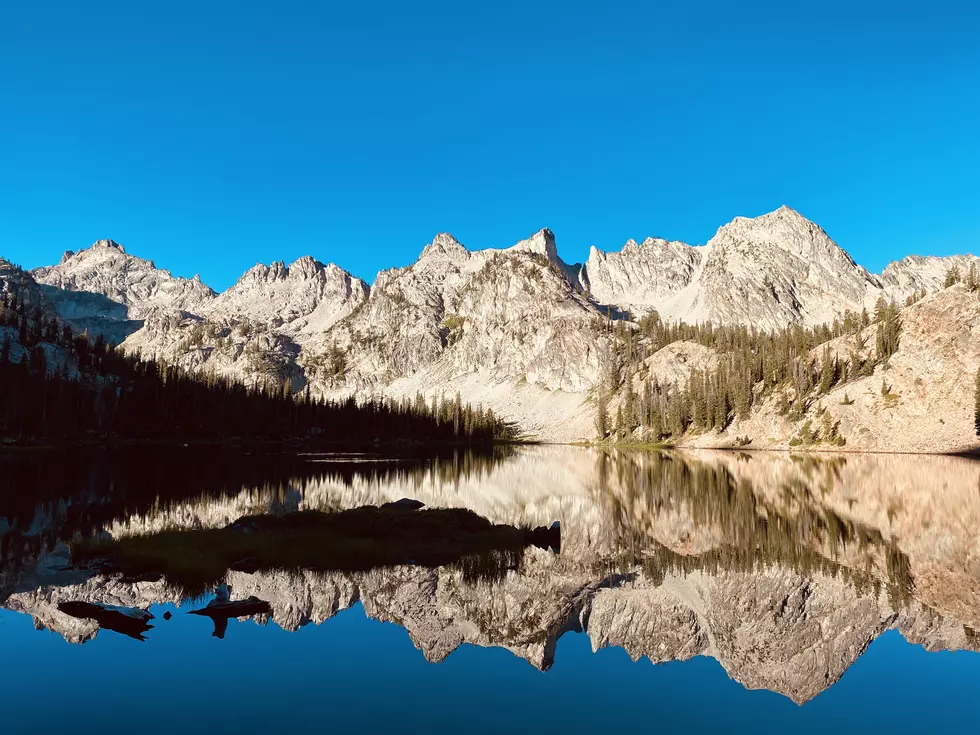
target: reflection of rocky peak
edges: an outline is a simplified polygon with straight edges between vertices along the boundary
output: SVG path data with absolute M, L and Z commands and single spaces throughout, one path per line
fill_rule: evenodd
M 150 519 L 109 526 L 113 534 L 226 525 L 242 514 L 276 511 L 276 507 L 340 509 L 416 496 L 430 506 L 465 506 L 498 523 L 537 525 L 556 518 L 562 520 L 562 554 L 529 549 L 520 565 L 500 577 L 478 578 L 456 566 L 434 570 L 409 565 L 347 574 L 288 571 L 227 574 L 234 600 L 254 596 L 271 604 L 271 619 L 287 630 L 320 623 L 360 601 L 369 617 L 400 624 L 429 661 L 441 661 L 461 644 L 504 647 L 542 670 L 551 666 L 558 638 L 569 629 L 587 632 L 594 648 L 619 645 L 633 657 L 664 661 L 709 655 L 746 687 L 771 689 L 802 703 L 832 685 L 876 637 L 891 629 L 929 650 L 980 648 L 974 629 L 980 628 L 980 593 L 977 534 L 980 523 L 980 465 L 961 458 L 872 456 L 798 457 L 782 454 L 597 452 L 581 448 L 541 447 L 518 452 L 509 462 L 465 473 L 448 469 L 375 481 L 367 477 L 309 482 L 284 496 L 281 488 L 171 507 Z M 6 607 L 35 615 L 38 622 L 81 642 L 95 631 L 58 615 L 56 603 L 70 599 L 139 607 L 173 596 L 157 583 L 124 584 L 117 579 L 58 577 L 64 558 L 17 582 Z
M 731 677 L 751 689 L 769 689 L 802 704 L 832 685 L 878 635 L 891 628 L 931 650 L 978 647 L 960 625 L 953 624 L 915 604 L 896 612 L 882 598 L 859 593 L 845 581 L 821 574 L 803 577 L 782 566 L 763 567 L 755 572 L 701 571 L 652 579 L 642 572 L 613 578 L 591 576 L 557 556 L 531 550 L 521 569 L 496 582 L 469 581 L 456 569 L 431 570 L 411 565 L 353 574 L 332 574 L 305 572 L 228 573 L 234 600 L 254 596 L 270 603 L 272 620 L 288 631 L 323 622 L 360 600 L 368 617 L 401 625 L 428 661 L 439 663 L 463 643 L 485 647 L 503 647 L 543 671 L 552 665 L 558 640 L 566 631 L 584 631 L 595 649 L 606 646 L 622 647 L 635 659 L 645 656 L 656 662 L 685 660 L 699 654 L 715 657 Z M 173 601 L 160 584 L 125 584 L 98 576 L 76 586 L 48 587 L 10 597 L 8 608 L 34 615 L 37 627 L 55 630 L 72 642 L 85 642 L 95 635 L 98 626 L 57 612 L 57 603 L 72 599 L 142 608 L 156 601 Z
M 970 641 L 962 626 L 942 619 L 915 603 L 898 613 L 878 597 L 858 593 L 854 587 L 836 578 L 821 574 L 803 577 L 785 568 L 771 567 L 752 573 L 694 573 L 681 577 L 668 576 L 661 585 L 651 587 L 642 577 L 628 587 L 600 590 L 592 600 L 587 629 L 595 651 L 604 646 L 621 646 L 635 659 L 645 656 L 655 662 L 686 659 L 696 655 L 707 655 L 717 659 L 731 677 L 750 689 L 765 689 L 783 694 L 798 703 L 805 703 L 835 683 L 875 638 L 888 629 L 898 629 L 907 640 L 933 650 L 956 649 L 978 650 L 977 641 Z
M 118 578 L 88 575 L 82 572 L 64 571 L 65 558 L 61 551 L 44 558 L 26 579 L 21 579 L 16 589 L 2 604 L 9 610 L 32 615 L 36 629 L 54 631 L 71 643 L 85 643 L 94 638 L 99 631 L 99 624 L 90 619 L 75 617 L 59 610 L 59 604 L 79 601 L 126 608 L 146 608 L 153 604 L 165 602 L 179 602 L 180 596 L 175 591 L 169 590 L 164 582 L 125 582 Z

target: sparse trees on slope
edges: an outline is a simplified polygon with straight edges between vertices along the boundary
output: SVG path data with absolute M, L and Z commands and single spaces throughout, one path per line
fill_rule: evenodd
M 871 375 L 877 366 L 885 363 L 899 348 L 901 324 L 897 304 L 881 299 L 873 314 L 846 313 L 831 324 L 808 328 L 796 325 L 772 332 L 743 326 L 688 325 L 682 322 L 665 323 L 655 311 L 640 319 L 638 331 L 621 323 L 602 323 L 603 332 L 613 338 L 608 353 L 615 358 L 607 363 L 597 402 L 603 409 L 624 382 L 622 423 L 616 430 L 629 434 L 641 426 L 649 439 L 676 438 L 688 431 L 724 430 L 734 417 L 748 418 L 755 403 L 776 391 L 783 391 L 785 411 L 793 420 L 800 420 L 818 398 L 842 384 Z M 632 386 L 646 357 L 677 341 L 692 341 L 711 349 L 719 356 L 714 368 L 692 370 L 685 388 L 659 385 L 655 375 L 643 379 L 642 399 L 637 398 Z M 827 343 L 832 339 L 853 336 L 849 359 L 840 357 Z M 874 352 L 866 356 L 867 340 L 862 330 L 874 323 L 876 327 Z M 612 430 L 607 416 L 597 416 L 597 430 L 602 423 L 603 437 Z M 817 359 L 812 356 L 821 345 L 826 345 Z
M 978 275 L 976 262 L 972 262 L 970 266 L 965 281 L 965 285 L 968 290 L 972 292 L 980 288 L 980 275 Z
M 600 439 L 604 439 L 609 430 L 608 403 L 608 398 L 604 386 L 600 385 L 596 399 L 596 413 L 595 426 L 597 434 Z
M 944 288 L 948 288 L 961 281 L 961 274 L 959 268 L 954 265 L 947 270 L 944 284 Z

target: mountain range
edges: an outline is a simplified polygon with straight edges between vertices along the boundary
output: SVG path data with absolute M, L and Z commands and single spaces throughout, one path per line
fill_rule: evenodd
M 295 388 L 330 397 L 461 394 L 463 401 L 486 404 L 538 439 L 567 441 L 593 438 L 594 390 L 602 374 L 609 341 L 602 324 L 608 318 L 630 322 L 655 311 L 666 321 L 748 326 L 763 330 L 831 323 L 848 312 L 873 311 L 877 301 L 918 302 L 902 311 L 902 320 L 916 327 L 892 364 L 905 362 L 915 403 L 895 411 L 890 424 L 902 426 L 926 416 L 932 422 L 914 437 L 915 447 L 900 446 L 881 421 L 853 427 L 852 446 L 873 449 L 960 450 L 972 444 L 970 432 L 934 431 L 936 421 L 959 420 L 956 407 L 942 403 L 949 387 L 967 386 L 979 364 L 980 295 L 962 288 L 944 289 L 947 272 L 980 262 L 975 256 L 905 257 L 875 275 L 862 268 L 817 225 L 786 206 L 756 218 L 735 217 L 701 247 L 651 238 L 608 254 L 593 247 L 585 264 L 567 264 L 559 257 L 553 233 L 546 228 L 508 248 L 470 251 L 449 234 L 438 234 L 411 266 L 381 271 L 371 286 L 337 266 L 311 258 L 253 266 L 228 290 L 218 293 L 197 279 L 178 278 L 108 239 L 64 256 L 59 264 L 30 271 L 50 305 L 75 328 L 103 334 L 129 352 L 249 382 L 258 379 L 290 380 Z M 799 426 L 779 425 L 761 406 L 753 417 L 752 441 L 769 446 L 785 445 Z M 711 357 L 674 344 L 654 362 L 676 379 Z M 696 441 L 724 447 L 752 427 L 737 424 L 728 431 Z M 858 392 L 870 390 L 877 373 Z

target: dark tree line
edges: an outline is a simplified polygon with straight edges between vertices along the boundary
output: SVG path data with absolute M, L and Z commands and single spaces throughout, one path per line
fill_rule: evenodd
M 849 312 L 831 324 L 810 328 L 794 325 L 773 332 L 745 326 L 690 325 L 682 322 L 665 323 L 655 311 L 640 319 L 637 327 L 623 321 L 605 320 L 599 327 L 611 336 L 605 374 L 598 387 L 596 425 L 598 436 L 622 440 L 638 428 L 644 429 L 647 437 L 657 440 L 676 438 L 688 431 L 724 430 L 735 417 L 747 418 L 753 406 L 778 389 L 785 389 L 783 412 L 799 420 L 813 403 L 839 385 L 871 374 L 878 365 L 886 363 L 899 347 L 900 325 L 897 306 L 880 299 L 873 314 Z M 709 348 L 719 357 L 714 368 L 693 370 L 687 385 L 665 384 L 646 372 L 645 359 L 664 347 L 678 341 L 691 341 Z M 609 396 L 618 393 L 623 397 L 614 416 L 609 416 Z M 874 351 L 867 342 L 867 328 L 876 324 Z M 826 427 L 826 439 L 837 436 L 834 427 Z M 833 349 L 827 343 L 834 339 L 847 340 Z M 821 345 L 826 345 L 818 357 L 814 351 Z
M 514 427 L 495 416 L 491 410 L 462 403 L 458 394 L 453 400 L 437 398 L 428 403 L 420 394 L 413 400 L 332 401 L 311 397 L 309 390 L 294 394 L 289 382 L 266 382 L 250 386 L 216 376 L 191 374 L 173 366 L 125 355 L 99 338 L 91 342 L 87 335 L 73 335 L 71 327 L 29 305 L 13 290 L 0 298 L 0 325 L 16 330 L 16 342 L 7 330 L 0 340 L 0 437 L 17 440 L 107 438 L 130 440 L 222 440 L 231 438 L 273 440 L 299 438 L 352 444 L 379 441 L 410 441 L 481 443 L 514 438 Z
M 434 476 L 447 483 L 487 471 L 512 453 L 510 446 L 477 447 L 441 446 L 385 448 L 376 458 L 383 461 L 364 462 L 362 455 L 325 462 L 293 452 L 268 451 L 220 446 L 194 447 L 140 445 L 115 448 L 67 447 L 59 449 L 55 459 L 49 452 L 0 452 L 0 524 L 7 528 L 0 536 L 0 577 L 58 544 L 100 535 L 108 525 L 136 518 L 148 519 L 175 507 L 209 503 L 245 492 L 253 494 L 258 508 L 293 508 L 295 493 L 305 498 L 324 483 L 348 485 L 360 480 L 383 484 L 391 482 L 421 482 Z

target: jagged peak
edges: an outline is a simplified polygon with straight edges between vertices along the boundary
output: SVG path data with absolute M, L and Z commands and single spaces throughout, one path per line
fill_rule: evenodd
M 801 213 L 785 204 L 781 205 L 775 210 L 762 216 L 785 216 L 794 217 L 802 219 L 806 219 Z
M 549 228 L 542 228 L 535 233 L 529 238 L 521 241 L 517 243 L 508 250 L 513 251 L 525 251 L 540 254 L 557 263 L 561 263 L 557 251 L 554 233 Z
M 244 272 L 235 285 L 256 280 L 277 280 L 285 277 L 284 274 L 286 267 L 284 261 L 274 261 L 268 265 L 260 262 L 256 264 Z
M 624 244 L 620 251 L 613 251 L 612 255 L 623 254 L 629 254 L 652 249 L 665 249 L 678 252 L 696 249 L 695 247 L 684 242 L 667 240 L 663 238 L 651 237 L 647 236 L 640 244 L 633 238 L 629 238 Z M 598 260 L 606 258 L 611 252 L 602 250 L 593 245 L 590 249 L 588 260 Z
M 741 216 L 737 216 L 733 218 L 729 225 L 751 223 L 758 223 L 763 224 L 771 222 L 775 220 L 787 220 L 806 224 L 816 226 L 813 222 L 799 212 L 784 204 L 772 211 L 753 217 Z
M 837 250 L 847 254 L 829 236 L 820 226 L 797 211 L 783 204 L 776 210 L 754 217 L 737 216 L 730 222 L 720 227 L 716 233 L 715 238 L 726 233 L 740 239 L 752 239 L 759 238 L 779 244 L 784 236 L 812 238 L 816 235 Z
M 468 253 L 467 249 L 450 233 L 438 233 L 431 242 L 424 247 L 419 257 L 420 261 L 423 257 L 440 254 L 456 255 Z
M 126 253 L 125 248 L 120 244 L 110 239 L 100 239 L 91 245 L 89 249 L 113 249 L 121 253 Z
M 323 263 L 309 255 L 305 255 L 298 258 L 286 267 L 286 273 L 287 277 L 300 277 L 305 279 L 313 276 L 317 273 L 324 270 L 326 266 Z
M 58 265 L 63 265 L 74 260 L 83 261 L 86 257 L 90 255 L 98 257 L 108 251 L 115 252 L 129 256 L 122 245 L 110 239 L 99 239 L 86 248 L 81 249 L 77 251 L 71 250 L 64 251 L 61 259 Z
M 297 258 L 289 264 L 290 268 L 297 265 L 306 264 L 313 264 L 323 268 L 324 264 L 312 256 L 307 254 L 308 255 L 303 255 Z
M 270 282 L 292 280 L 306 280 L 317 277 L 318 274 L 331 275 L 353 278 L 350 273 L 334 263 L 325 264 L 312 256 L 303 255 L 287 265 L 284 260 L 274 261 L 268 264 L 258 263 L 246 271 L 237 281 L 236 285 L 261 281 Z

